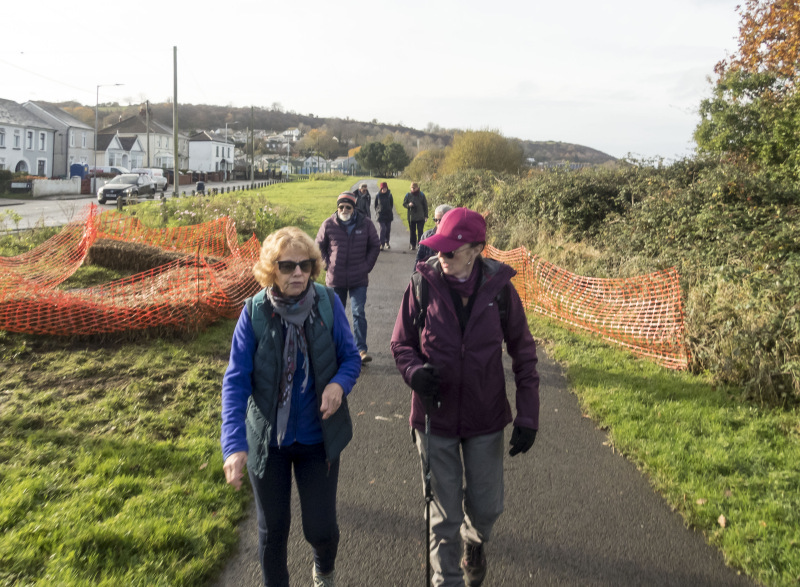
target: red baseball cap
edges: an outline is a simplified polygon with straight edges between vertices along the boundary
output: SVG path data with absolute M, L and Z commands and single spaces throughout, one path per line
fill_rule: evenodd
M 419 242 L 435 251 L 447 253 L 455 250 L 467 243 L 486 242 L 486 221 L 482 215 L 466 208 L 454 208 L 444 214 L 438 226 L 434 235 Z

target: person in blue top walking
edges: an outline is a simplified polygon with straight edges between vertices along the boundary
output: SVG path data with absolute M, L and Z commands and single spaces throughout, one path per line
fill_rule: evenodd
M 340 454 L 352 437 L 352 423 L 346 400 L 360 373 L 361 363 L 342 303 L 332 290 L 312 281 L 321 272 L 321 254 L 315 242 L 299 228 L 289 227 L 276 231 L 265 239 L 253 272 L 263 290 L 246 301 L 233 335 L 229 364 L 222 382 L 222 423 L 221 440 L 226 481 L 239 491 L 246 466 L 256 500 L 259 534 L 259 554 L 265 586 L 288 586 L 287 547 L 290 526 L 292 469 L 300 498 L 304 536 L 313 548 L 314 563 L 312 575 L 315 586 L 334 586 L 339 537 L 336 508 Z

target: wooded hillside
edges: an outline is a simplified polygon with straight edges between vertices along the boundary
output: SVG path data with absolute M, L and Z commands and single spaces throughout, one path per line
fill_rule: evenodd
M 296 127 L 305 133 L 312 129 L 325 129 L 330 136 L 336 136 L 342 145 L 345 154 L 348 146 L 360 146 L 372 141 L 383 141 L 387 135 L 393 135 L 394 141 L 403 144 L 412 156 L 419 151 L 447 147 L 458 129 L 446 129 L 431 123 L 423 130 L 392 124 L 386 124 L 375 120 L 368 122 L 357 121 L 346 118 L 325 118 L 288 111 L 276 104 L 268 108 L 261 107 L 249 108 L 197 104 L 179 104 L 179 126 L 182 132 L 191 134 L 197 131 L 223 128 L 227 121 L 229 129 L 240 130 L 251 128 L 280 132 L 288 128 Z M 554 141 L 527 141 L 521 141 L 526 157 L 532 157 L 539 163 L 552 163 L 565 162 L 599 164 L 615 160 L 612 156 L 585 146 Z M 136 114 L 142 109 L 143 105 L 122 106 L 117 103 L 99 105 L 99 127 L 104 127 Z M 94 108 L 74 102 L 63 102 L 56 105 L 88 124 L 94 125 Z M 156 121 L 172 127 L 172 103 L 150 103 L 151 114 Z

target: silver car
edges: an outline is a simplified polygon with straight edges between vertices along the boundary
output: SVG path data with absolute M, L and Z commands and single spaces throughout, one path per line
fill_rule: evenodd
M 135 174 L 130 173 L 117 176 L 98 189 L 97 195 L 97 199 L 100 204 L 105 204 L 108 199 L 116 199 L 122 197 L 126 199 L 137 198 L 141 196 L 146 196 L 153 197 L 155 190 L 155 184 L 152 176 Z

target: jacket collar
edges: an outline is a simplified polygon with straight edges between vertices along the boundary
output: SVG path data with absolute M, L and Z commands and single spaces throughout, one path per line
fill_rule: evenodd
M 504 285 L 510 281 L 517 273 L 512 267 L 498 261 L 480 256 L 478 260 L 483 264 L 483 272 L 478 289 L 479 295 L 483 295 L 485 290 L 491 299 L 498 294 Z M 448 286 L 443 279 L 441 267 L 438 257 L 434 256 L 423 263 L 419 263 L 416 268 L 431 285 L 437 289 L 441 288 L 441 293 L 445 293 Z

